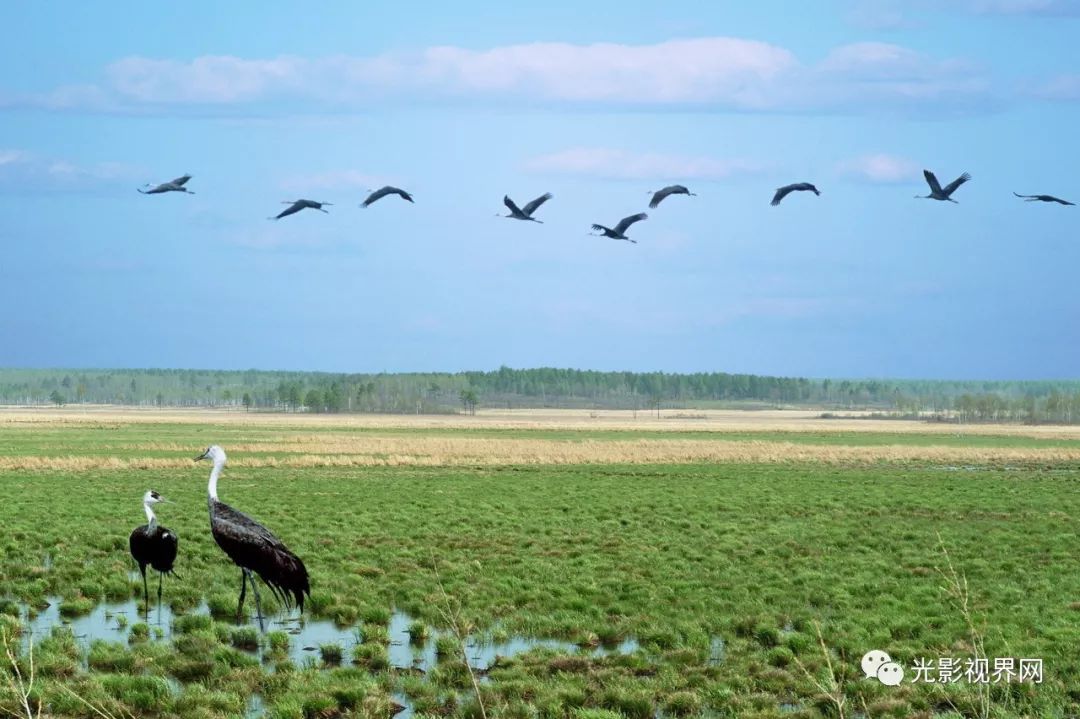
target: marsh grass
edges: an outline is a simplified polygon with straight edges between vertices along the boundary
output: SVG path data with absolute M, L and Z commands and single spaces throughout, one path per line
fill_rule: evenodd
M 0 541 L 0 625 L 18 631 L 20 602 L 38 607 L 46 597 L 64 597 L 73 627 L 101 600 L 141 598 L 141 581 L 132 581 L 126 536 L 142 520 L 137 498 L 152 485 L 177 502 L 161 519 L 180 536 L 179 580 L 166 582 L 164 602 L 178 612 L 206 603 L 211 612 L 177 616 L 171 628 L 138 622 L 129 631 L 127 644 L 82 645 L 61 625 L 34 644 L 35 691 L 63 716 L 97 716 L 58 687 L 65 686 L 113 714 L 145 715 L 153 702 L 162 717 L 213 719 L 241 716 L 252 691 L 263 696 L 269 716 L 303 717 L 305 711 L 361 714 L 387 708 L 393 691 L 405 691 L 419 713 L 461 716 L 528 717 L 568 717 L 578 710 L 627 716 L 837 716 L 837 700 L 847 716 L 927 716 L 956 707 L 964 716 L 984 716 L 978 693 L 912 685 L 897 692 L 853 679 L 858 657 L 873 647 L 903 659 L 968 652 L 973 626 L 983 632 L 985 651 L 1044 658 L 1048 672 L 1043 685 L 999 687 L 990 694 L 990 717 L 1080 715 L 1080 630 L 1077 619 L 1080 496 L 1076 463 L 1044 459 L 1074 449 L 1074 439 L 1016 436 L 971 438 L 929 434 L 765 434 L 673 433 L 585 432 L 546 428 L 541 438 L 520 427 L 483 436 L 445 427 L 425 438 L 422 431 L 354 427 L 320 439 L 321 425 L 140 424 L 124 421 L 110 427 L 81 423 L 22 426 L 0 434 L 0 457 L 84 457 L 71 468 L 0 470 L 0 502 L 7 520 Z M 203 445 L 220 440 L 232 454 L 220 486 L 223 498 L 259 519 L 305 559 L 314 590 L 305 614 L 358 628 L 362 643 L 345 642 L 341 666 L 288 659 L 289 635 L 270 625 L 263 662 L 235 644 L 234 612 L 239 579 L 208 533 L 204 473 L 180 447 Z M 394 631 L 430 632 L 439 659 L 428 675 L 391 670 L 386 623 L 397 609 L 416 621 Z M 373 437 L 454 455 L 441 466 L 399 465 L 333 464 L 332 448 L 355 450 Z M 474 645 L 453 635 L 452 623 L 500 642 L 523 635 L 579 644 L 534 647 L 470 673 L 466 656 Z M 691 457 L 700 444 L 707 456 L 750 445 L 756 458 L 776 451 L 776 461 L 638 461 L 643 457 Z M 938 452 L 1036 453 L 1038 462 L 941 463 Z M 964 587 L 970 582 L 970 622 L 951 597 L 938 534 Z M 636 640 L 630 655 L 602 651 L 626 639 Z M 281 445 L 270 452 L 236 453 L 235 446 Z M 547 461 L 549 456 L 594 458 L 578 465 Z M 266 609 L 274 619 L 297 618 L 275 605 Z M 871 461 L 896 449 L 910 459 Z M 287 466 L 304 457 L 319 457 L 308 466 Z M 493 459 L 470 462 L 473 453 L 492 453 Z M 364 696 L 338 694 L 361 686 Z

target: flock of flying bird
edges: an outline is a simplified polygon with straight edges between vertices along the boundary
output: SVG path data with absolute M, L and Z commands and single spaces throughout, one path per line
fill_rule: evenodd
M 212 464 L 208 487 L 208 499 L 211 533 L 218 546 L 241 570 L 242 581 L 237 610 L 237 620 L 240 621 L 248 583 L 252 586 L 260 629 L 264 629 L 260 597 L 254 574 L 261 578 L 287 609 L 295 603 L 302 614 L 305 596 L 310 597 L 309 575 L 303 561 L 262 524 L 219 500 L 217 494 L 217 482 L 228 457 L 220 446 L 212 445 L 194 460 L 210 460 Z M 167 500 L 154 490 L 145 492 L 143 504 L 148 524 L 137 527 L 128 538 L 130 551 L 142 574 L 146 607 L 149 613 L 149 595 L 146 577 L 147 565 L 159 572 L 158 601 L 160 606 L 162 591 L 162 579 L 165 574 L 172 574 L 178 551 L 178 538 L 175 532 L 159 524 L 152 507 Z
M 923 169 L 924 177 L 931 190 L 930 194 L 915 197 L 956 203 L 952 196 L 957 189 L 972 177 L 966 172 L 943 188 L 932 171 Z M 524 221 L 543 222 L 532 215 L 545 203 L 554 197 L 549 191 L 520 207 L 506 194 L 502 201 L 509 210 L 509 214 L 497 216 Z M 637 243 L 625 234 L 632 224 L 649 218 L 645 211 L 622 218 L 614 227 L 592 223 L 591 228 L 600 236 Z M 314 209 L 328 214 L 324 207 L 333 205 L 329 202 L 320 202 L 304 199 L 283 201 L 289 206 L 277 215 L 267 219 L 278 220 L 306 209 Z M 147 189 L 137 190 L 144 194 L 161 194 L 171 192 L 194 193 L 185 186 L 193 176 L 186 174 L 171 181 L 154 186 L 146 185 Z M 360 206 L 366 209 L 377 201 L 389 195 L 399 195 L 403 200 L 413 203 L 413 195 L 402 189 L 390 185 L 371 191 Z M 785 197 L 792 192 L 808 191 L 820 196 L 821 192 L 812 183 L 800 182 L 777 188 L 770 204 L 777 207 Z M 649 193 L 653 196 L 648 206 L 654 210 L 668 196 L 677 194 L 695 196 L 685 185 L 675 184 Z M 1064 205 L 1076 204 L 1050 195 L 1023 195 L 1013 192 L 1016 196 L 1030 202 L 1035 201 L 1052 202 Z

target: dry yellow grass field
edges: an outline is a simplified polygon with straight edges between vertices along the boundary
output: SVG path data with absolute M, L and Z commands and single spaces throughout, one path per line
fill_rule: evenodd
M 409 415 L 327 414 L 247 412 L 237 409 L 130 408 L 107 405 L 83 405 L 58 408 L 0 406 L 0 427 L 34 423 L 147 423 L 192 424 L 319 429 L 379 428 L 396 429 L 482 429 L 613 430 L 731 432 L 840 432 L 905 433 L 992 436 L 1019 436 L 1047 439 L 1080 439 L 1080 425 L 949 424 L 909 420 L 875 420 L 854 418 L 872 414 L 858 411 L 844 412 L 853 418 L 822 419 L 818 410 L 662 410 L 659 420 L 655 411 L 532 409 L 481 409 L 474 415 Z
M 0 470 L 81 471 L 188 467 L 192 451 L 207 440 L 225 444 L 233 467 L 492 466 L 523 464 L 568 464 L 789 463 L 862 464 L 886 462 L 918 462 L 939 465 L 1060 463 L 1080 460 L 1080 444 L 1040 444 L 1039 440 L 1080 440 L 1080 428 L 987 425 L 963 426 L 908 421 L 824 420 L 807 411 L 705 412 L 705 419 L 660 419 L 630 412 L 534 411 L 486 411 L 473 416 L 392 416 L 279 414 L 197 410 L 144 410 L 84 407 L 57 409 L 0 409 L 0 442 L 5 432 L 12 446 L 0 455 Z M 18 435 L 62 430 L 32 451 L 19 449 Z M 84 436 L 83 432 L 104 429 L 129 430 Z M 218 436 L 201 430 L 219 428 Z

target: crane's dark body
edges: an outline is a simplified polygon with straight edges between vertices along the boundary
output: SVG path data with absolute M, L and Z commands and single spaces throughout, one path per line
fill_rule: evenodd
M 251 571 L 258 575 L 288 609 L 294 602 L 302 613 L 305 595 L 310 596 L 309 577 L 304 563 L 267 529 L 252 518 L 216 499 L 209 498 L 209 511 L 212 535 L 218 545 L 232 561 L 242 569 L 242 586 L 237 611 L 240 616 L 246 592 L 246 584 L 249 579 L 255 592 L 260 625 L 262 621 L 258 593 Z
M 291 202 L 291 205 L 276 216 L 269 219 L 277 220 L 296 213 L 304 209 L 315 209 L 328 214 L 326 210 L 322 209 L 323 205 L 330 205 L 333 203 L 323 202 L 318 202 L 302 199 Z
M 158 601 L 160 606 L 162 591 L 162 578 L 164 574 L 171 574 L 178 551 L 178 538 L 174 532 L 158 524 L 138 526 L 130 535 L 129 544 L 131 555 L 138 564 L 144 583 L 144 598 L 148 606 L 149 597 L 146 576 L 147 564 L 159 573 Z
M 1071 206 L 1076 204 L 1050 195 L 1023 195 L 1013 192 L 1016 197 L 1024 199 L 1029 202 L 1037 201 L 1046 202 L 1054 202 L 1059 204 Z
M 183 186 L 187 181 L 191 179 L 192 175 L 184 175 L 169 182 L 160 184 L 148 190 L 137 189 L 137 191 L 143 194 L 160 194 L 170 192 L 181 192 L 189 194 L 196 194 Z
M 540 206 L 553 197 L 552 193 L 545 193 L 545 194 L 532 200 L 523 207 L 519 208 L 513 200 L 508 195 L 504 195 L 503 202 L 505 206 L 509 209 L 511 214 L 504 217 L 525 221 L 532 221 L 543 224 L 543 222 L 533 217 L 533 214 Z
M 812 191 L 815 195 L 820 196 L 820 191 L 811 183 L 801 182 L 787 185 L 777 189 L 772 199 L 770 204 L 777 207 L 785 197 L 792 192 L 799 191 Z
M 671 185 L 665 187 L 660 190 L 655 192 L 648 206 L 654 209 L 668 196 L 674 194 L 683 194 L 696 197 L 695 193 L 691 193 L 688 188 L 682 185 Z
M 927 199 L 932 199 L 940 201 L 948 201 L 959 204 L 950 197 L 960 186 L 971 179 L 970 173 L 964 173 L 948 185 L 942 188 L 934 173 L 928 170 L 924 169 L 923 173 L 926 181 L 931 190 L 930 194 L 926 196 L 918 196 L 916 197 Z
M 630 239 L 625 233 L 628 228 L 633 224 L 648 218 L 647 213 L 640 213 L 623 218 L 613 229 L 599 224 L 592 224 L 592 229 L 600 232 L 602 236 L 618 240 L 624 240 L 636 244 L 636 240 Z
M 384 197 L 391 194 L 396 194 L 411 203 L 415 203 L 411 194 L 399 188 L 391 186 L 385 186 L 371 193 L 360 206 L 366 208 L 375 202 Z

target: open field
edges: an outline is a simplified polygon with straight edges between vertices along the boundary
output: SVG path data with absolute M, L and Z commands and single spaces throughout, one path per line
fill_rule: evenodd
M 0 406 L 0 427 L 37 423 L 54 424 L 81 423 L 98 424 L 185 424 L 326 429 L 425 429 L 618 430 L 664 432 L 848 432 L 898 434 L 1020 436 L 1036 438 L 1080 439 L 1080 425 L 966 424 L 962 425 L 906 420 L 883 420 L 869 419 L 873 412 L 847 411 L 843 419 L 821 419 L 821 411 L 794 409 L 747 411 L 741 410 L 702 410 L 664 409 L 658 419 L 655 411 L 534 409 L 509 410 L 481 409 L 474 415 L 319 414 L 299 413 L 247 412 L 237 408 L 225 409 L 137 408 L 108 405 L 69 405 L 61 408 L 46 407 Z
M 755 411 L 742 425 L 727 412 L 702 420 L 655 420 L 515 413 L 442 418 L 320 417 L 221 413 L 11 410 L 0 414 L 0 625 L 12 631 L 30 622 L 20 609 L 62 596 L 61 615 L 79 617 L 101 602 L 123 602 L 143 592 L 127 553 L 127 534 L 144 520 L 138 500 L 150 486 L 176 501 L 158 514 L 180 536 L 179 579 L 166 579 L 165 600 L 181 616 L 156 639 L 154 619 L 121 642 L 82 640 L 62 631 L 35 639 L 36 696 L 54 716 L 98 716 L 67 689 L 116 716 L 227 717 L 264 713 L 273 717 L 389 716 L 393 700 L 420 714 L 478 716 L 471 681 L 448 633 L 443 592 L 470 632 L 494 642 L 527 636 L 604 647 L 634 639 L 626 653 L 539 647 L 486 666 L 479 684 L 488 716 L 609 718 L 623 716 L 817 717 L 843 716 L 1075 716 L 1080 710 L 1080 543 L 1077 534 L 1080 433 L 1069 428 L 961 427 L 856 420 L 839 422 Z M 219 488 L 222 499 L 262 520 L 304 558 L 313 579 L 309 618 L 331 620 L 358 639 L 325 650 L 300 663 L 281 645 L 291 638 L 277 629 L 261 637 L 232 624 L 239 576 L 209 535 L 205 501 L 207 467 L 190 459 L 213 442 L 231 454 Z M 861 675 L 858 659 L 869 649 L 884 649 L 908 669 L 917 658 L 973 657 L 973 632 L 987 657 L 1042 658 L 1043 683 L 923 684 L 888 687 Z M 439 634 L 443 652 L 426 673 L 394 667 L 388 625 L 398 613 L 410 616 L 418 633 Z M 971 624 L 957 605 L 948 562 L 968 584 Z M 0 711 L 17 712 L 10 689 L 0 687 Z

